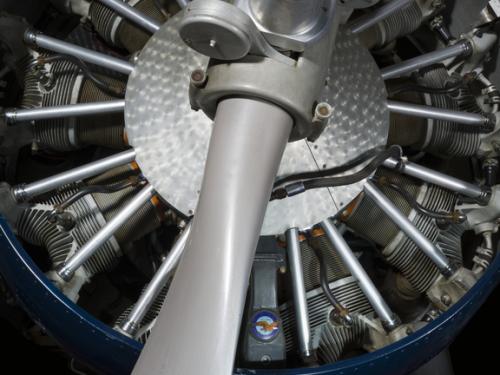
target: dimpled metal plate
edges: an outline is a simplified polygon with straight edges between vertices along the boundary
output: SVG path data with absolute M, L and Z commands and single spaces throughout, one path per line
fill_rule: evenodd
M 190 108 L 188 91 L 190 72 L 198 68 L 206 68 L 208 59 L 191 50 L 182 42 L 177 32 L 180 14 L 168 21 L 148 42 L 138 58 L 134 72 L 130 75 L 126 95 L 125 118 L 127 134 L 130 143 L 136 150 L 138 163 L 142 171 L 161 196 L 180 211 L 188 215 L 194 213 L 201 185 L 212 125 L 212 121 L 201 112 L 195 112 Z M 279 171 L 279 176 L 342 164 L 369 148 L 383 144 L 387 141 L 389 115 L 385 104 L 386 96 L 385 87 L 371 55 L 352 38 L 339 35 L 339 43 L 333 59 L 323 98 L 334 107 L 334 114 L 324 134 L 314 144 L 304 140 L 288 144 Z M 279 234 L 291 227 L 307 228 L 334 214 L 361 191 L 362 182 L 343 188 L 313 190 L 284 200 L 270 202 L 265 217 L 262 234 Z

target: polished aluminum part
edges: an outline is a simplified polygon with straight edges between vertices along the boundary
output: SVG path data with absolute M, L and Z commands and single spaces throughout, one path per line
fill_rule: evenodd
M 396 314 L 391 310 L 354 254 L 336 227 L 327 219 L 321 222 L 321 226 L 345 265 L 351 273 L 358 281 L 359 286 L 362 290 L 367 298 L 387 331 L 390 331 L 399 326 L 399 320 Z
M 197 52 L 215 59 L 232 61 L 241 59 L 251 54 L 270 58 L 290 66 L 296 66 L 295 60 L 279 52 L 268 43 L 249 16 L 239 8 L 229 3 L 222 1 L 194 0 L 188 4 L 182 21 L 179 26 L 179 34 L 186 44 Z
M 409 103 L 405 103 L 396 101 L 388 100 L 387 105 L 388 109 L 393 113 L 396 113 L 411 116 L 422 118 L 447 121 L 456 123 L 480 127 L 487 124 L 490 120 L 490 119 L 480 114 L 457 111 L 447 109 Z
M 290 270 L 292 283 L 295 314 L 297 327 L 298 345 L 302 358 L 309 358 L 312 354 L 312 340 L 309 322 L 309 318 L 302 262 L 301 251 L 299 239 L 299 232 L 297 228 L 291 228 L 286 233 L 288 261 L 290 266 Z
M 182 8 L 185 8 L 188 4 L 191 1 L 189 0 L 176 0 L 177 4 Z
M 121 0 L 98 0 L 103 4 L 112 9 L 118 14 L 123 17 L 131 21 L 142 28 L 151 33 L 158 31 L 160 27 L 160 23 L 145 14 L 142 13 L 127 3 Z
M 391 169 L 396 169 L 401 173 L 417 178 L 421 180 L 450 190 L 471 198 L 478 199 L 482 199 L 487 198 L 489 191 L 484 189 L 477 185 L 469 183 L 464 181 L 423 166 L 407 161 L 401 161 L 391 158 L 384 161 L 384 166 Z
M 24 38 L 26 42 L 37 46 L 44 49 L 62 54 L 70 55 L 78 58 L 85 62 L 93 64 L 128 75 L 134 70 L 134 65 L 127 61 L 91 50 L 54 38 L 42 34 L 28 29 L 25 33 Z
M 438 248 L 416 228 L 412 222 L 396 207 L 394 203 L 389 200 L 370 180 L 365 186 L 365 192 L 377 205 L 396 225 L 404 233 L 422 250 L 427 257 L 429 257 L 439 270 L 445 277 L 450 277 L 453 273 L 455 269 L 450 261 L 439 248 Z
M 110 101 L 91 103 L 84 103 L 47 107 L 28 109 L 16 109 L 8 110 L 4 113 L 7 123 L 18 123 L 16 122 L 43 120 L 71 117 L 86 116 L 112 113 L 123 112 L 125 107 L 125 100 L 110 100 Z
M 256 100 L 240 98 L 230 98 L 220 103 L 210 144 L 200 198 L 185 251 L 167 295 L 167 302 L 162 308 L 153 331 L 144 348 L 135 367 L 133 374 L 181 375 L 202 373 L 224 375 L 232 374 L 239 332 L 252 264 L 266 208 L 281 158 L 292 128 L 292 119 L 286 112 L 271 104 Z
M 120 324 L 119 329 L 128 335 L 133 336 L 136 332 L 140 324 L 147 313 L 172 274 L 182 255 L 191 229 L 191 222 L 184 229 L 175 243 L 170 250 L 166 258 L 165 259 L 128 315 Z
M 27 184 L 23 184 L 17 185 L 12 188 L 13 194 L 17 201 L 26 201 L 34 197 L 56 189 L 65 185 L 85 179 L 102 173 L 111 169 L 131 162 L 135 160 L 136 154 L 134 150 L 128 150 L 75 168 L 38 181 Z
M 319 40 L 327 33 L 334 22 L 335 13 L 337 10 L 337 0 L 236 0 L 234 4 L 244 11 L 249 15 L 260 31 L 271 44 L 280 48 L 288 50 L 303 51 L 306 46 Z
M 147 185 L 122 208 L 104 227 L 72 256 L 57 268 L 56 274 L 66 281 L 71 280 L 76 270 L 86 262 L 105 242 L 109 240 L 118 229 L 123 225 L 149 200 L 153 197 L 155 193 L 154 189 L 151 185 Z
M 192 111 L 189 104 L 188 86 L 191 72 L 196 69 L 202 69 L 208 64 L 208 58 L 196 53 L 184 44 L 177 34 L 177 27 L 180 19 L 177 15 L 167 21 L 158 32 L 154 34 L 139 56 L 135 71 L 129 78 L 126 96 L 125 120 L 128 139 L 137 151 L 137 160 L 144 174 L 162 197 L 188 217 L 194 212 L 197 204 L 212 126 L 212 122 L 204 113 Z M 333 54 L 325 89 L 319 101 L 329 103 L 333 110 L 326 129 L 317 141 L 313 143 L 303 140 L 287 144 L 278 176 L 332 167 L 349 161 L 367 149 L 386 144 L 389 125 L 389 112 L 386 105 L 387 94 L 377 66 L 368 50 L 360 45 L 358 39 L 338 33 L 336 50 Z M 362 190 L 363 182 L 345 187 L 312 190 L 284 200 L 269 202 L 262 234 L 280 234 L 292 227 L 307 228 L 328 217 L 352 200 Z
M 466 56 L 472 54 L 472 48 L 471 43 L 467 40 L 463 40 L 455 44 L 429 53 L 427 53 L 382 69 L 381 71 L 383 79 L 386 80 L 401 77 L 425 67 L 438 63 L 443 62 L 448 59 L 460 56 Z
M 356 34 L 366 30 L 372 26 L 376 24 L 385 19 L 394 13 L 402 9 L 407 6 L 415 0 L 392 0 L 367 15 L 362 17 L 354 22 L 351 26 L 351 31 Z

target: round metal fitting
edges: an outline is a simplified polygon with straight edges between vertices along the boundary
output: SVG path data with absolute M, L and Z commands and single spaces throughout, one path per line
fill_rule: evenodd
M 248 54 L 252 46 L 252 41 L 251 34 L 255 26 L 251 24 L 251 20 L 237 8 L 229 4 L 222 1 L 211 1 L 189 3 L 184 12 L 184 16 L 179 28 L 179 34 L 184 42 L 194 50 L 206 56 L 222 60 L 237 60 L 242 58 Z

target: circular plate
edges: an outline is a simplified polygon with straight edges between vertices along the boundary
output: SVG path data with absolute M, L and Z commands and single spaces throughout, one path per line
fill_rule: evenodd
M 198 68 L 207 68 L 208 58 L 195 52 L 185 45 L 177 34 L 181 14 L 171 19 L 151 38 L 142 51 L 127 86 L 125 113 L 126 129 L 129 141 L 136 151 L 138 164 L 144 174 L 162 197 L 184 214 L 191 215 L 195 210 L 201 185 L 212 125 L 212 121 L 204 113 L 193 111 L 190 106 L 188 93 L 190 72 Z M 389 122 L 389 113 L 386 107 L 386 91 L 377 66 L 369 52 L 353 37 L 339 32 L 337 47 L 333 54 L 329 75 L 322 98 L 333 107 L 333 115 L 325 131 L 315 143 L 302 140 L 288 144 L 279 171 L 279 176 L 300 172 L 318 170 L 342 164 L 370 148 L 386 144 Z M 363 182 L 345 187 L 313 190 L 284 200 L 269 202 L 262 230 L 262 235 L 279 234 L 291 227 L 307 228 L 332 215 L 348 203 L 361 191 Z

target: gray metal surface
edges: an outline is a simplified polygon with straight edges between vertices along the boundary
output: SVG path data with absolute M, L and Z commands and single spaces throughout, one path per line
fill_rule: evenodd
M 402 62 L 382 69 L 382 77 L 386 80 L 401 77 L 407 74 L 436 63 L 442 62 L 448 59 L 463 55 L 470 54 L 472 51 L 471 43 L 467 40 L 463 40 L 454 45 L 433 51 Z
M 124 206 L 113 218 L 80 249 L 72 256 L 64 262 L 61 266 L 57 268 L 57 273 L 63 280 L 68 281 L 72 278 L 76 270 L 86 262 L 105 242 L 109 240 L 118 229 L 125 223 L 149 200 L 154 196 L 154 191 L 153 186 L 149 185 L 145 187 Z
M 390 158 L 386 160 L 383 165 L 388 168 L 393 169 L 398 169 L 398 171 L 405 174 L 450 190 L 471 198 L 483 198 L 487 195 L 487 191 L 482 189 L 481 187 L 456 178 L 431 169 L 411 162 L 405 161 L 399 164 L 398 160 Z
M 303 358 L 309 358 L 312 354 L 312 339 L 309 320 L 306 293 L 303 270 L 302 264 L 301 249 L 299 239 L 299 232 L 297 228 L 291 228 L 286 233 L 288 261 L 289 261 L 291 276 L 293 290 L 295 314 L 297 327 L 298 342 L 300 353 Z
M 303 51 L 306 46 L 318 41 L 327 33 L 334 23 L 335 13 L 338 11 L 337 0 L 237 0 L 235 4 L 249 15 L 260 31 L 271 44 L 285 50 L 290 50 Z
M 130 76 L 127 88 L 125 115 L 126 128 L 129 141 L 136 149 L 138 162 L 143 172 L 161 196 L 183 213 L 189 215 L 195 211 L 213 122 L 201 112 L 191 111 L 188 90 L 191 70 L 206 67 L 208 59 L 189 49 L 176 34 L 180 16 L 175 16 L 166 23 L 150 40 L 141 53 L 134 72 Z M 338 35 L 338 48 L 333 54 L 327 86 L 321 99 L 332 106 L 333 114 L 323 135 L 313 144 L 304 140 L 288 144 L 278 174 L 280 176 L 298 172 L 316 170 L 341 164 L 357 156 L 367 149 L 387 143 L 389 112 L 386 106 L 386 90 L 376 64 L 368 51 L 359 45 L 357 41 L 344 35 Z M 285 200 L 274 201 L 269 204 L 262 231 L 263 235 L 282 233 L 291 227 L 309 227 L 338 211 L 341 206 L 345 205 L 361 191 L 363 182 L 351 186 L 310 191 Z
M 102 159 L 46 178 L 29 184 L 21 184 L 13 187 L 13 196 L 19 201 L 24 201 L 41 194 L 48 192 L 64 185 L 94 176 L 116 167 L 129 163 L 135 160 L 136 154 L 134 150 L 128 150 Z
M 413 0 L 392 0 L 363 17 L 355 21 L 350 30 L 354 33 L 359 33 L 366 30 L 372 26 L 385 19 L 394 13 L 403 8 L 409 5 Z
M 374 200 L 377 205 L 401 230 L 404 233 L 418 246 L 427 257 L 429 257 L 443 275 L 449 277 L 453 274 L 454 268 L 449 260 L 440 249 L 439 249 L 415 227 L 415 225 L 398 209 L 394 203 L 389 200 L 372 182 L 367 182 L 365 186 L 365 191 L 370 198 Z
M 31 30 L 27 30 L 24 37 L 26 42 L 51 51 L 63 54 L 74 56 L 86 62 L 93 64 L 112 70 L 126 74 L 130 74 L 134 68 L 133 64 L 121 59 L 90 50 L 58 39 L 47 36 Z
M 209 149 L 200 198 L 185 251 L 168 292 L 168 303 L 164 304 L 153 330 L 140 356 L 133 373 L 137 375 L 148 374 L 169 375 L 208 374 L 227 375 L 232 374 L 241 320 L 245 303 L 250 273 L 267 204 L 280 161 L 292 128 L 292 118 L 285 112 L 272 104 L 250 99 L 231 98 L 223 101 L 219 104 Z
M 153 33 L 159 30 L 161 24 L 155 20 L 148 16 L 142 13 L 127 3 L 120 0 L 98 0 L 103 4 L 112 9 L 118 14 L 123 17 L 133 22 L 137 25 L 149 32 Z
M 194 0 L 188 4 L 179 28 L 179 34 L 186 44 L 199 53 L 220 60 L 228 60 L 232 61 L 242 59 L 250 52 L 255 55 L 268 57 L 287 65 L 294 66 L 295 60 L 279 52 L 268 43 L 249 16 L 239 8 L 227 2 L 219 1 Z
M 125 105 L 125 100 L 110 100 L 110 101 L 91 103 L 84 103 L 29 109 L 15 109 L 6 111 L 4 115 L 8 123 L 12 123 L 28 121 L 63 118 L 74 116 L 86 116 L 111 113 L 123 112 Z
M 191 229 L 191 222 L 186 227 L 170 250 L 167 256 L 153 277 L 127 317 L 120 323 L 120 329 L 125 333 L 132 336 L 135 334 L 140 324 L 147 313 L 172 274 L 182 255 Z
M 417 104 L 400 102 L 389 100 L 387 102 L 387 107 L 391 112 L 401 114 L 427 119 L 441 120 L 480 127 L 487 124 L 490 120 L 486 117 L 480 114 L 461 111 L 458 111 Z
M 321 223 L 321 226 L 325 232 L 325 233 L 344 263 L 351 273 L 357 280 L 360 287 L 380 319 L 384 327 L 389 331 L 395 328 L 399 325 L 399 321 L 397 317 L 386 303 L 382 296 L 350 248 L 336 227 L 327 219 Z

